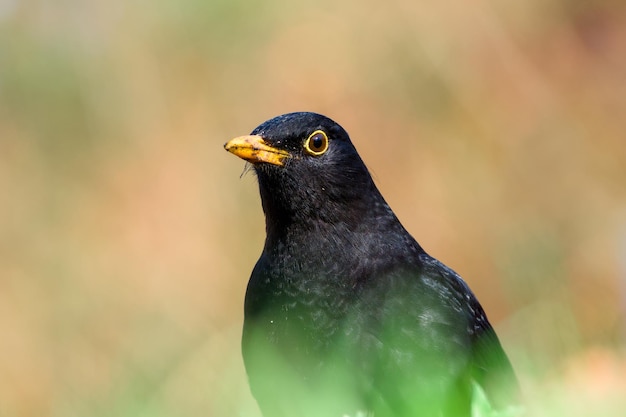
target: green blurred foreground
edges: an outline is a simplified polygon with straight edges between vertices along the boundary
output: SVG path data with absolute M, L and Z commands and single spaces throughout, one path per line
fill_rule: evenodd
M 317 111 L 338 120 L 348 131 L 390 205 L 426 250 L 458 271 L 468 281 L 493 321 L 526 390 L 531 416 L 621 416 L 626 408 L 626 356 L 624 350 L 626 278 L 626 140 L 626 11 L 621 2 L 530 1 L 507 4 L 486 1 L 425 3 L 403 0 L 388 2 L 158 1 L 0 1 L 0 234 L 0 416 L 258 416 L 247 387 L 239 350 L 245 284 L 263 243 L 264 225 L 253 174 L 240 177 L 244 165 L 225 154 L 221 144 L 275 115 L 296 110 Z

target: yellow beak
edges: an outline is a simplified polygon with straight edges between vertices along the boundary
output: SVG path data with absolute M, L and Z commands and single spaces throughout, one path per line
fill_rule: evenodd
M 272 147 L 266 144 L 262 137 L 257 135 L 248 135 L 234 138 L 225 144 L 224 147 L 226 150 L 243 159 L 254 164 L 259 163 L 267 163 L 279 166 L 284 166 L 283 160 L 291 155 L 286 151 Z

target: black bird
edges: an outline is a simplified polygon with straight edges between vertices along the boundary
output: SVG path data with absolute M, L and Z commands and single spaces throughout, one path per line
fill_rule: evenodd
M 265 247 L 251 275 L 246 292 L 242 350 L 251 389 L 265 417 L 334 416 L 338 417 L 471 416 L 482 410 L 505 410 L 516 401 L 517 383 L 510 363 L 478 300 L 458 274 L 426 253 L 402 225 L 383 198 L 345 130 L 329 118 L 315 113 L 297 112 L 276 117 L 258 126 L 249 136 L 236 137 L 224 145 L 226 150 L 251 163 L 257 176 L 266 223 Z

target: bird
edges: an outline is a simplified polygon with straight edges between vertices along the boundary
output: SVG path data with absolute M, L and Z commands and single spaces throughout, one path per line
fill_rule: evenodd
M 487 410 L 481 415 L 503 415 L 518 405 L 519 385 L 513 368 L 484 310 L 469 286 L 456 272 L 428 254 L 400 222 L 380 192 L 345 129 L 330 118 L 313 112 L 293 112 L 268 119 L 247 135 L 235 137 L 224 145 L 227 151 L 245 160 L 257 177 L 265 223 L 266 237 L 262 252 L 251 273 L 245 293 L 242 354 L 250 389 L 264 417 L 326 416 L 333 417 L 454 417 L 477 416 L 477 410 Z

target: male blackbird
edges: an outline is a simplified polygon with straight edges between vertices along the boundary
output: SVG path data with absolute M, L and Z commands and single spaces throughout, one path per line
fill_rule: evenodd
M 378 190 L 345 130 L 332 120 L 319 114 L 302 112 L 282 115 L 262 123 L 248 136 L 237 137 L 224 145 L 226 150 L 251 163 L 257 175 L 266 223 L 266 241 L 247 286 L 242 348 L 251 389 L 265 417 L 344 416 L 402 417 L 407 416 L 475 416 L 478 410 L 503 410 L 514 403 L 518 385 L 509 361 L 478 300 L 458 274 L 429 255 L 403 227 Z

